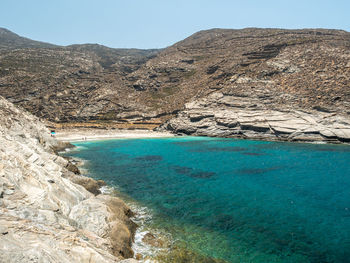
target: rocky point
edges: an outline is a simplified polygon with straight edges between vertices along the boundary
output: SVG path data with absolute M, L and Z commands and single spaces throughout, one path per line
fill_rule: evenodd
M 51 137 L 48 129 L 35 117 L 18 109 L 13 105 L 0 97 L 0 241 L 0 262 L 121 262 L 125 259 L 134 256 L 131 247 L 136 226 L 129 218 L 131 214 L 130 209 L 118 198 L 106 195 L 98 194 L 98 184 L 92 194 L 82 186 L 91 185 L 93 179 L 83 177 L 77 174 L 77 170 L 72 169 L 72 164 L 65 159 L 55 154 L 55 150 L 64 146 Z

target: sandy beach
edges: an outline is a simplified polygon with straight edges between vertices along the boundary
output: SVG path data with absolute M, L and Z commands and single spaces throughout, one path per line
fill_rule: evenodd
M 111 139 L 142 138 L 153 138 L 170 137 L 174 137 L 175 135 L 171 133 L 165 132 L 159 132 L 147 130 L 119 130 L 93 129 L 89 128 L 89 129 L 80 128 L 78 129 L 68 129 L 56 130 L 55 136 L 57 140 L 68 142 L 84 141 L 99 140 Z

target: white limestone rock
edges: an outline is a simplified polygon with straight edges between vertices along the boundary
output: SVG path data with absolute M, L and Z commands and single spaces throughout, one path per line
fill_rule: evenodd
M 67 160 L 57 156 L 51 149 L 59 145 L 51 136 L 49 131 L 37 118 L 14 107 L 11 103 L 0 97 L 0 258 L 0 262 L 118 262 L 133 255 L 130 247 L 133 236 L 133 225 L 127 215 L 128 209 L 122 201 L 116 198 L 108 196 L 95 196 L 84 188 L 63 177 L 71 172 L 66 170 Z
M 186 109 L 178 113 L 177 117 L 170 120 L 161 127 L 177 133 L 196 135 L 252 138 L 272 140 L 300 141 L 350 142 L 350 119 L 347 115 L 342 116 L 337 114 L 315 111 L 302 111 L 295 108 L 277 109 L 267 109 L 264 103 L 257 97 L 244 97 L 214 92 L 206 97 L 186 104 Z

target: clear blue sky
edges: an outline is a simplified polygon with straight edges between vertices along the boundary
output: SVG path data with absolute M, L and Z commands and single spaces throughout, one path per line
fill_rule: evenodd
M 107 0 L 1 0 L 0 7 L 0 27 L 4 27 L 20 35 L 33 39 L 61 45 L 66 45 L 76 43 L 97 43 L 113 47 L 159 48 L 168 46 L 177 42 L 200 30 L 214 28 L 233 28 L 237 29 L 249 27 L 298 28 L 326 28 L 343 29 L 350 32 L 350 0 L 238 0 Z

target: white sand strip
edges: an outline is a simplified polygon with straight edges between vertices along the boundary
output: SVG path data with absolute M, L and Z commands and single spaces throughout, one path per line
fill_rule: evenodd
M 165 132 L 159 132 L 147 130 L 115 130 L 93 129 L 88 129 L 67 129 L 57 130 L 55 136 L 58 140 L 62 141 L 71 142 L 82 141 L 101 140 L 110 139 L 143 138 L 151 138 L 170 137 L 174 137 L 175 135 L 171 133 Z

